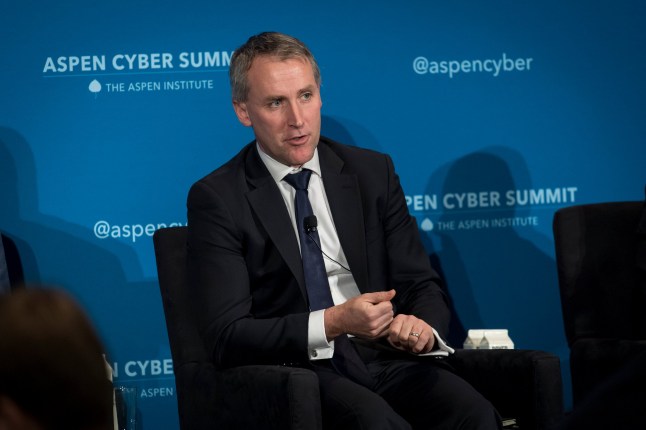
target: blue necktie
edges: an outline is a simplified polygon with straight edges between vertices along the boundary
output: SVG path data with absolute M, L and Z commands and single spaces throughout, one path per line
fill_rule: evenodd
M 307 227 L 305 222 L 306 218 L 314 215 L 309 199 L 307 190 L 312 171 L 306 168 L 297 173 L 288 175 L 283 179 L 295 189 L 295 199 L 296 225 L 300 241 L 303 270 L 311 311 L 329 308 L 334 305 L 330 290 L 322 254 L 319 236 L 315 228 Z M 336 371 L 365 386 L 370 387 L 374 385 L 374 381 L 345 333 L 335 338 L 335 350 L 332 360 L 332 364 Z

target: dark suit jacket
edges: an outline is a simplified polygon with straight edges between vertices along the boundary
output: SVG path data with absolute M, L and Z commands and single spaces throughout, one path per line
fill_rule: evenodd
M 247 364 L 307 363 L 308 305 L 298 242 L 280 191 L 259 156 L 254 142 L 246 146 L 230 161 L 193 185 L 188 195 L 188 240 L 190 292 L 195 304 L 201 332 L 217 367 L 228 367 Z M 318 148 L 323 181 L 339 239 L 358 287 L 362 293 L 396 289 L 395 306 L 398 313 L 411 314 L 424 319 L 444 337 L 448 326 L 449 313 L 444 295 L 420 240 L 416 222 L 409 214 L 402 189 L 390 158 L 385 154 L 343 145 L 322 137 Z

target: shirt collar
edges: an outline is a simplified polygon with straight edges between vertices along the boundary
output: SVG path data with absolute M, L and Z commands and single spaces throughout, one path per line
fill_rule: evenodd
M 259 155 L 275 182 L 280 183 L 287 174 L 295 173 L 305 168 L 313 171 L 316 175 L 321 176 L 321 172 L 318 152 L 318 148 L 316 148 L 312 158 L 300 167 L 296 168 L 282 164 L 263 151 L 258 143 L 256 142 L 257 151 Z

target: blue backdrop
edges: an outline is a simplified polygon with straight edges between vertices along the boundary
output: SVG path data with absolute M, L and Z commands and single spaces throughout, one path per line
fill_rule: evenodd
M 189 185 L 234 155 L 253 135 L 238 123 L 231 108 L 227 76 L 230 55 L 249 35 L 270 29 L 285 32 L 305 40 L 317 57 L 323 73 L 323 134 L 346 143 L 388 152 L 394 157 L 413 215 L 417 218 L 428 251 L 444 276 L 455 307 L 454 342 L 460 343 L 467 328 L 508 328 L 517 348 L 543 349 L 560 355 L 569 397 L 569 377 L 550 224 L 555 209 L 572 204 L 641 199 L 646 178 L 646 31 L 646 3 L 639 1 L 596 2 L 582 1 L 393 1 L 353 2 L 333 0 L 308 6 L 301 1 L 208 2 L 204 1 L 63 1 L 51 4 L 30 0 L 2 0 L 0 15 L 0 230 L 17 244 L 27 281 L 63 286 L 81 301 L 100 330 L 120 384 L 139 388 L 139 429 L 177 428 L 175 388 L 150 235 L 161 226 L 186 224 L 185 200 Z

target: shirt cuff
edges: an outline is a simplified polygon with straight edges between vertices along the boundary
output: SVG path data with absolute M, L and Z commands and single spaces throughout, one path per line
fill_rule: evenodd
M 328 342 L 325 331 L 324 316 L 324 309 L 320 310 L 309 313 L 308 330 L 308 354 L 310 360 L 315 360 L 328 359 L 332 358 L 334 351 L 334 341 Z
M 435 338 L 437 348 L 428 353 L 420 354 L 416 355 L 423 356 L 447 356 L 454 353 L 456 351 L 447 344 L 439 335 L 437 331 L 433 328 L 432 328 Z

